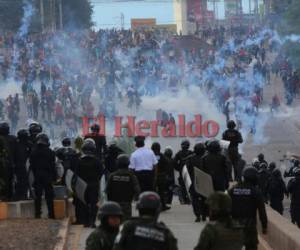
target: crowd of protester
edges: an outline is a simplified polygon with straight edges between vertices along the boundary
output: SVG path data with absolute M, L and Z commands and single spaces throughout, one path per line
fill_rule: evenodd
M 230 118 L 247 121 L 245 125 L 254 131 L 256 115 L 263 98 L 263 86 L 270 83 L 271 64 L 267 59 L 268 53 L 273 51 L 276 46 L 271 32 L 263 32 L 261 28 L 240 26 L 224 28 L 223 26 L 204 30 L 195 35 L 196 44 L 192 44 L 181 37 L 167 30 L 110 30 L 67 32 L 59 32 L 40 34 L 31 34 L 24 37 L 18 37 L 11 33 L 0 35 L 0 78 L 2 82 L 18 82 L 20 97 L 4 96 L 0 104 L 0 117 L 10 119 L 14 133 L 22 114 L 17 105 L 22 100 L 27 112 L 26 117 L 40 122 L 50 131 L 60 126 L 68 136 L 74 137 L 78 131 L 82 116 L 92 117 L 99 114 L 103 114 L 111 118 L 118 112 L 118 102 L 125 102 L 130 109 L 139 109 L 144 95 L 153 96 L 167 92 L 175 94 L 194 85 L 200 88 L 229 120 Z M 288 93 L 293 93 L 288 100 L 297 92 L 295 88 L 296 75 L 283 78 Z M 283 70 L 279 70 L 280 74 L 284 75 Z M 280 63 L 280 69 L 284 68 Z

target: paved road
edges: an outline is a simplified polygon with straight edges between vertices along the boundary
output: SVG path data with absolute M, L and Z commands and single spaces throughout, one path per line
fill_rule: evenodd
M 200 233 L 204 226 L 203 222 L 195 224 L 191 206 L 183 205 L 179 205 L 178 200 L 173 203 L 172 209 L 168 211 L 161 214 L 159 220 L 162 221 L 170 227 L 175 236 L 178 240 L 179 249 L 186 250 L 192 249 L 196 244 L 199 237 Z M 91 229 L 86 229 L 81 226 L 72 226 L 71 229 L 68 247 L 68 250 L 84 250 L 85 246 L 85 241 L 88 236 L 92 231 Z

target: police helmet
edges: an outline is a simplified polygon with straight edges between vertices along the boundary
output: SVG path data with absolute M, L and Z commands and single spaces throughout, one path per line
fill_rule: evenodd
M 6 122 L 1 122 L 0 125 L 0 135 L 9 135 L 10 131 L 10 127 L 8 123 Z
M 118 156 L 117 159 L 117 167 L 120 168 L 128 168 L 128 167 L 130 163 L 130 161 L 129 156 L 125 154 L 122 154 Z
M 208 147 L 208 151 L 211 153 L 216 153 L 221 151 L 221 147 L 219 141 L 217 140 L 213 140 L 209 142 Z
M 161 149 L 161 145 L 157 142 L 154 142 L 151 147 L 151 148 L 153 151 L 154 152 L 158 152 L 159 153 Z
M 20 129 L 17 133 L 17 138 L 20 140 L 25 140 L 29 138 L 29 133 L 27 129 Z
M 81 150 L 82 146 L 84 142 L 83 138 L 79 136 L 75 139 L 74 144 L 76 149 Z
M 194 152 L 196 155 L 200 155 L 204 154 L 205 150 L 205 147 L 203 143 L 199 143 L 195 144 L 194 148 Z
M 190 147 L 190 143 L 189 140 L 183 140 L 181 143 L 182 150 L 183 149 L 188 149 Z
M 96 147 L 95 143 L 93 139 L 87 138 L 89 139 L 84 140 L 84 142 L 82 146 L 82 152 L 85 154 L 95 154 L 96 152 Z
M 260 153 L 257 157 L 259 161 L 263 161 L 264 159 L 264 154 Z
M 142 214 L 144 211 L 148 211 L 154 214 L 159 213 L 161 205 L 161 202 L 160 197 L 157 193 L 149 191 L 147 191 L 140 194 L 139 199 L 137 203 L 136 207 Z
M 269 165 L 269 170 L 272 171 L 275 169 L 276 169 L 276 163 L 275 162 L 271 162 Z
M 91 127 L 91 131 L 95 133 L 99 133 L 100 130 L 100 126 L 97 124 L 93 124 Z
M 219 216 L 217 215 L 222 216 L 228 215 L 231 213 L 232 205 L 232 201 L 229 195 L 224 193 L 225 192 L 215 192 L 208 198 L 208 202 L 209 208 L 213 213 L 214 215 Z
M 62 140 L 62 144 L 64 147 L 68 147 L 71 146 L 71 139 L 67 137 Z
M 50 146 L 50 143 L 48 135 L 44 133 L 39 133 L 36 138 L 36 141 L 38 145 L 41 145 Z
M 41 133 L 42 133 L 43 129 L 42 126 L 38 123 L 31 123 L 29 126 L 29 132 L 31 136 L 35 136 Z
M 259 165 L 259 169 L 267 169 L 268 166 L 267 163 L 264 162 Z
M 111 216 L 123 216 L 123 214 L 122 210 L 120 206 L 117 202 L 110 201 L 106 201 L 100 208 L 99 213 L 99 219 L 102 220 L 106 217 Z
M 300 177 L 300 169 L 298 168 L 294 170 L 294 176 L 296 177 Z
M 167 147 L 164 152 L 164 155 L 170 158 L 172 158 L 173 154 L 173 151 L 171 147 Z
M 256 183 L 258 178 L 258 172 L 256 168 L 252 167 L 248 167 L 244 169 L 242 174 L 245 181 L 251 182 L 252 183 Z
M 232 120 L 230 120 L 229 122 L 228 120 L 227 127 L 229 129 L 234 129 L 236 127 L 236 123 Z
M 260 164 L 259 160 L 256 158 L 255 157 L 252 161 L 252 166 L 257 169 L 259 168 Z

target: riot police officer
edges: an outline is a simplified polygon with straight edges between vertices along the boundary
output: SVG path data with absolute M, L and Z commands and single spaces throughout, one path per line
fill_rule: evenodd
M 268 189 L 270 178 L 271 177 L 268 171 L 267 170 L 267 164 L 263 162 L 262 164 L 261 162 L 259 167 L 258 174 L 258 186 L 260 189 L 263 195 L 265 203 L 268 203 L 269 199 L 268 194 Z
M 219 141 L 215 140 L 208 142 L 207 150 L 208 148 L 208 153 L 203 156 L 202 161 L 202 167 L 203 171 L 211 175 L 214 189 L 216 191 L 225 191 L 229 186 L 229 182 L 231 179 L 231 165 L 227 159 L 222 153 L 221 155 L 221 147 Z
M 181 150 L 178 152 L 177 153 L 174 158 L 175 164 L 175 171 L 176 169 L 179 173 L 179 177 L 178 180 L 180 187 L 180 196 L 179 196 L 181 204 L 190 204 L 190 200 L 188 196 L 188 190 L 186 190 L 185 184 L 182 175 L 182 170 L 185 164 L 188 157 L 189 156 L 193 153 L 190 149 L 189 151 L 190 143 L 188 140 L 184 140 L 181 144 Z
M 96 146 L 93 140 L 88 139 L 83 143 L 82 150 L 83 154 L 79 160 L 78 166 L 75 172 L 81 179 L 87 183 L 87 189 L 85 193 L 85 197 L 86 205 L 83 205 L 80 201 L 76 200 L 80 203 L 76 205 L 81 207 L 79 214 L 80 214 L 80 218 L 77 218 L 78 222 L 81 221 L 85 227 L 95 227 L 95 222 L 98 209 L 97 207 L 98 197 L 100 185 L 100 180 L 103 174 L 103 167 L 98 157 L 96 157 Z
M 108 179 L 106 189 L 107 197 L 109 201 L 114 201 L 119 203 L 122 208 L 124 215 L 124 220 L 131 218 L 132 214 L 132 208 L 131 204 L 133 199 L 137 199 L 140 192 L 140 188 L 138 180 L 134 173 L 128 169 L 130 162 L 129 157 L 124 154 L 120 154 L 117 159 L 117 166 L 118 170 L 111 174 Z
M 85 137 L 85 139 L 90 138 L 94 140 L 96 145 L 96 152 L 95 156 L 99 158 L 101 160 L 103 159 L 104 161 L 104 157 L 107 151 L 107 147 L 106 138 L 104 135 L 100 135 L 100 126 L 97 124 L 95 124 L 91 126 L 91 133 L 87 134 Z
M 261 165 L 263 163 L 266 164 L 268 167 L 268 163 L 265 159 L 265 158 L 264 154 L 260 153 L 257 157 L 258 160 Z
M 50 144 L 48 136 L 42 133 L 36 136 L 36 146 L 31 153 L 30 158 L 30 170 L 32 171 L 34 178 L 35 202 L 35 217 L 40 219 L 41 215 L 41 201 L 43 192 L 45 192 L 45 197 L 48 209 L 48 217 L 54 219 L 54 204 L 53 206 L 54 193 L 52 184 L 56 181 L 57 177 L 55 160 L 56 162 L 55 153 L 49 148 Z
M 30 154 L 29 133 L 27 129 L 22 129 L 17 132 L 17 137 L 18 141 L 17 146 L 17 155 L 15 172 L 17 180 L 16 187 L 16 199 L 18 200 L 22 200 L 27 198 L 28 190 L 29 186 L 28 179 L 28 175 L 26 163 L 29 158 Z
M 204 144 L 200 143 L 197 143 L 194 147 L 194 153 L 188 157 L 186 164 L 186 165 L 188 169 L 192 184 L 189 191 L 191 195 L 192 201 L 193 211 L 196 217 L 195 223 L 196 222 L 200 222 L 200 218 L 202 215 L 202 220 L 205 221 L 208 214 L 207 213 L 207 207 L 205 203 L 206 201 L 205 197 L 202 196 L 195 191 L 195 187 L 194 186 L 195 182 L 194 175 L 194 169 L 195 167 L 203 171 L 202 166 L 202 158 L 205 153 L 205 148 Z
M 8 151 L 4 140 L 2 136 L 0 136 L 0 200 L 6 200 L 8 196 L 9 190 L 9 184 L 8 186 L 9 180 L 9 160 Z
M 117 145 L 116 141 L 112 141 L 109 146 L 107 150 L 107 153 L 105 157 L 105 166 L 108 173 L 112 173 L 118 169 L 117 164 L 117 160 L 118 156 L 124 153 Z
M 137 204 L 137 208 L 139 212 L 140 217 L 131 220 L 124 223 L 122 229 L 119 233 L 115 241 L 114 250 L 138 250 L 142 249 L 147 250 L 166 250 L 164 249 L 173 250 L 177 250 L 177 240 L 167 226 L 162 223 L 157 221 L 160 211 L 161 204 L 160 199 L 157 193 L 151 192 L 145 192 L 140 195 L 139 200 Z
M 300 229 L 300 171 L 298 168 L 296 171 L 295 169 L 294 175 L 295 177 L 289 181 L 287 188 L 288 193 L 292 194 L 291 195 L 291 199 L 290 210 L 292 222 L 292 223 L 296 224 Z
M 161 152 L 161 147 L 159 143 L 155 142 L 154 142 L 151 147 L 151 148 L 155 155 L 157 159 L 157 163 L 155 171 L 156 171 L 156 181 L 155 185 L 158 193 L 161 199 L 162 205 L 162 211 L 168 210 L 171 208 L 170 207 L 166 205 L 166 200 L 167 184 L 168 164 L 168 162 L 164 155 Z
M 284 181 L 282 177 L 281 171 L 278 169 L 276 169 L 272 171 L 268 185 L 268 195 L 270 199 L 270 206 L 276 211 L 282 215 L 284 210 L 283 204 L 284 196 L 287 192 L 286 186 Z
M 212 194 L 208 199 L 210 218 L 211 221 L 205 226 L 201 234 L 197 245 L 193 250 L 212 250 L 210 249 L 219 250 L 241 250 L 243 246 L 243 234 L 242 227 L 234 223 L 231 218 L 232 201 L 230 197 L 226 194 L 222 192 L 217 192 Z
M 14 135 L 10 135 L 10 128 L 8 123 L 4 122 L 3 122 L 1 123 L 0 124 L 0 135 L 3 139 L 3 142 L 7 151 L 8 156 L 6 165 L 7 167 L 7 171 L 6 186 L 7 184 L 5 199 L 8 200 L 12 200 L 14 195 L 14 186 L 13 179 L 14 181 L 15 170 L 17 155 L 16 153 L 17 149 L 17 139 Z
M 264 235 L 267 231 L 267 226 L 268 222 L 267 217 L 263 196 L 261 192 L 257 187 L 258 171 L 253 167 L 249 167 L 244 169 L 243 174 L 244 181 L 236 185 L 228 191 L 232 199 L 232 217 L 240 222 L 244 227 L 244 244 L 247 250 L 256 250 L 258 244 L 257 219 L 257 212 L 258 210 L 260 220 L 262 225 L 262 228 Z
M 29 125 L 29 132 L 30 136 L 29 141 L 32 148 L 35 144 L 36 142 L 36 139 L 37 135 L 43 132 L 43 128 L 42 127 L 39 123 L 34 122 Z
M 239 153 L 238 148 L 239 144 L 243 142 L 243 139 L 241 133 L 237 130 L 235 129 L 236 125 L 236 124 L 233 120 L 229 120 L 227 124 L 227 130 L 223 133 L 222 138 L 222 139 L 230 142 L 228 149 L 228 154 L 231 162 L 234 168 L 235 179 L 237 180 L 238 178 L 238 167 Z
M 71 139 L 66 137 L 62 141 L 62 147 L 61 147 L 55 151 L 57 158 L 61 161 L 63 168 L 64 171 L 62 179 L 63 185 L 65 181 L 65 176 L 68 169 L 72 170 L 74 172 L 77 167 L 78 162 L 78 158 L 79 158 L 77 153 L 71 146 Z
M 170 204 L 172 203 L 173 195 L 173 191 L 175 183 L 174 168 L 175 163 L 173 157 L 173 152 L 171 148 L 169 147 L 167 147 L 164 152 L 164 156 L 167 161 L 168 166 L 167 169 L 167 181 L 166 186 L 167 184 L 166 199 L 166 204 Z
M 93 232 L 89 236 L 86 241 L 86 250 L 112 250 L 115 239 L 119 231 L 119 227 L 121 223 L 122 215 L 123 215 L 122 210 L 119 204 L 115 202 L 109 201 L 102 205 L 100 209 L 99 218 L 101 223 L 99 227 Z

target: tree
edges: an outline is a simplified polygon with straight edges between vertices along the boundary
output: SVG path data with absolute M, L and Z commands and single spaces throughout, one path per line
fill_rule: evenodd
M 22 1 L 18 0 L 0 0 L 0 30 L 11 31 L 17 31 L 20 26 L 21 21 L 23 14 L 23 5 Z
M 45 27 L 47 28 L 51 27 L 51 23 L 54 19 L 58 28 L 59 26 L 59 1 L 61 0 L 0 0 L 0 30 L 17 31 L 20 27 L 22 18 L 24 14 L 23 8 L 26 2 L 31 2 L 35 10 L 35 11 L 31 19 L 30 32 L 36 32 L 41 31 L 41 26 L 40 5 L 41 1 L 43 1 L 44 9 L 44 13 Z M 92 19 L 93 9 L 92 5 L 89 0 L 62 0 L 63 18 L 63 24 L 66 29 L 83 29 L 90 28 L 93 24 Z M 54 5 L 55 7 L 55 13 L 49 8 Z
M 63 20 L 64 28 L 67 29 L 85 29 L 90 28 L 93 24 L 92 19 L 93 9 L 92 5 L 89 0 L 63 0 Z
M 284 46 L 285 51 L 290 59 L 292 63 L 296 68 L 296 69 L 300 69 L 300 14 L 299 16 L 300 10 L 300 1 L 298 0 L 293 0 L 288 6 L 286 10 L 282 15 L 283 19 L 282 20 L 280 29 L 280 33 L 285 36 L 293 35 L 299 38 L 298 41 L 292 42 L 294 41 L 288 40 Z

